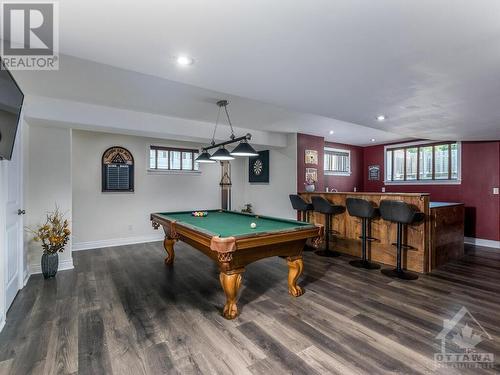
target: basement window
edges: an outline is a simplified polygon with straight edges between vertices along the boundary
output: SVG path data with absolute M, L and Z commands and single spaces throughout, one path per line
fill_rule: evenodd
M 324 149 L 324 171 L 325 175 L 347 176 L 351 175 L 351 157 L 350 150 L 338 149 L 326 147 Z
M 414 142 L 405 144 L 385 146 L 384 150 L 385 154 L 385 184 L 460 184 L 460 160 L 461 148 L 460 142 L 442 142 L 432 143 Z
M 149 171 L 158 172 L 199 172 L 199 163 L 195 162 L 195 160 L 199 154 L 197 149 L 189 149 L 169 147 L 159 146 L 154 146 L 150 146 L 149 163 Z

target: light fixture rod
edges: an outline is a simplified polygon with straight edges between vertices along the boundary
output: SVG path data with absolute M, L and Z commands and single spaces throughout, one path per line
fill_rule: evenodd
M 227 106 L 226 104 L 224 107 L 224 109 L 228 120 L 229 126 L 230 124 L 231 134 L 231 139 L 234 139 L 235 137 L 233 127 L 228 113 Z
M 216 148 L 230 144 L 239 142 L 245 140 L 251 140 L 251 135 L 252 134 L 248 133 L 245 135 L 240 137 L 234 138 L 230 140 L 216 144 L 213 144 L 209 146 L 205 147 L 202 148 L 202 151 L 207 151 L 211 149 Z
M 221 109 L 223 106 L 226 114 L 226 115 L 231 131 L 231 137 L 229 138 L 233 139 L 235 138 L 234 131 L 227 108 L 228 103 L 229 104 L 227 100 L 220 100 L 216 103 L 219 107 L 219 114 Z
M 215 137 L 218 124 L 220 116 L 221 108 L 221 104 L 220 106 L 218 101 L 219 108 L 217 118 L 215 125 L 211 142 L 212 145 L 215 144 Z

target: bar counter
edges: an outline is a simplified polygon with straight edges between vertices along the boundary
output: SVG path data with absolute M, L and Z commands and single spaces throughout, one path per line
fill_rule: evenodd
M 450 261 L 461 258 L 464 254 L 464 205 L 460 203 L 438 202 L 430 202 L 430 196 L 426 193 L 384 193 L 362 192 L 300 192 L 298 194 L 310 203 L 312 196 L 322 196 L 333 204 L 346 206 L 346 199 L 350 197 L 368 200 L 377 208 L 383 199 L 403 201 L 425 214 L 425 221 L 414 225 L 408 225 L 403 233 L 404 243 L 413 247 L 403 251 L 403 267 L 416 272 L 425 273 Z M 361 219 L 350 216 L 347 211 L 332 218 L 331 229 L 337 232 L 331 239 L 331 248 L 337 251 L 357 257 L 361 257 Z M 379 218 L 371 221 L 371 227 L 369 232 L 376 240 L 368 243 L 368 258 L 374 261 L 392 266 L 396 265 L 396 248 L 392 244 L 396 242 L 396 224 Z M 324 224 L 324 214 L 314 213 L 308 217 L 309 222 Z

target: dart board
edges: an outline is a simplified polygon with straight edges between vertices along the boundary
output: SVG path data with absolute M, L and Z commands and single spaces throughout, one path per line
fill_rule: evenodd
M 249 183 L 269 183 L 269 150 L 264 151 L 257 152 L 260 155 L 253 157 L 249 157 Z

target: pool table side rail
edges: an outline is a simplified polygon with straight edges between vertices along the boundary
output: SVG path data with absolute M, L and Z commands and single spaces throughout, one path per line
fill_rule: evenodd
M 313 238 L 313 243 L 319 243 L 322 239 L 324 230 L 322 225 L 301 225 L 301 227 L 287 229 L 276 232 L 270 231 L 231 237 L 226 237 L 222 238 L 217 234 L 189 224 L 170 218 L 166 215 L 162 214 L 153 213 L 150 218 L 155 229 L 162 225 L 167 236 L 176 239 L 189 238 L 189 240 L 197 242 L 209 248 L 214 251 L 222 253 L 235 251 L 237 249 L 242 249 L 268 245 L 300 239 Z
M 243 212 L 216 209 L 214 210 L 198 210 L 198 211 L 222 213 L 234 214 L 237 215 L 251 217 L 255 217 L 268 220 L 277 221 L 285 223 L 292 224 L 299 226 L 309 226 L 314 225 L 308 222 L 289 219 L 280 218 L 269 216 Z M 194 211 L 176 211 L 172 212 L 163 212 L 165 213 L 159 212 L 155 213 L 156 215 L 160 215 L 168 217 L 168 216 L 178 214 L 190 214 Z
M 190 229 L 195 230 L 204 234 L 207 236 L 218 236 L 219 234 L 206 229 L 189 224 L 179 220 L 178 219 L 162 213 L 152 213 L 151 216 L 151 221 L 162 221 L 160 224 L 164 223 L 169 224 L 175 223 L 176 228 L 180 226 L 183 226 Z M 182 213 L 188 213 L 186 212 L 175 212 L 175 214 Z

